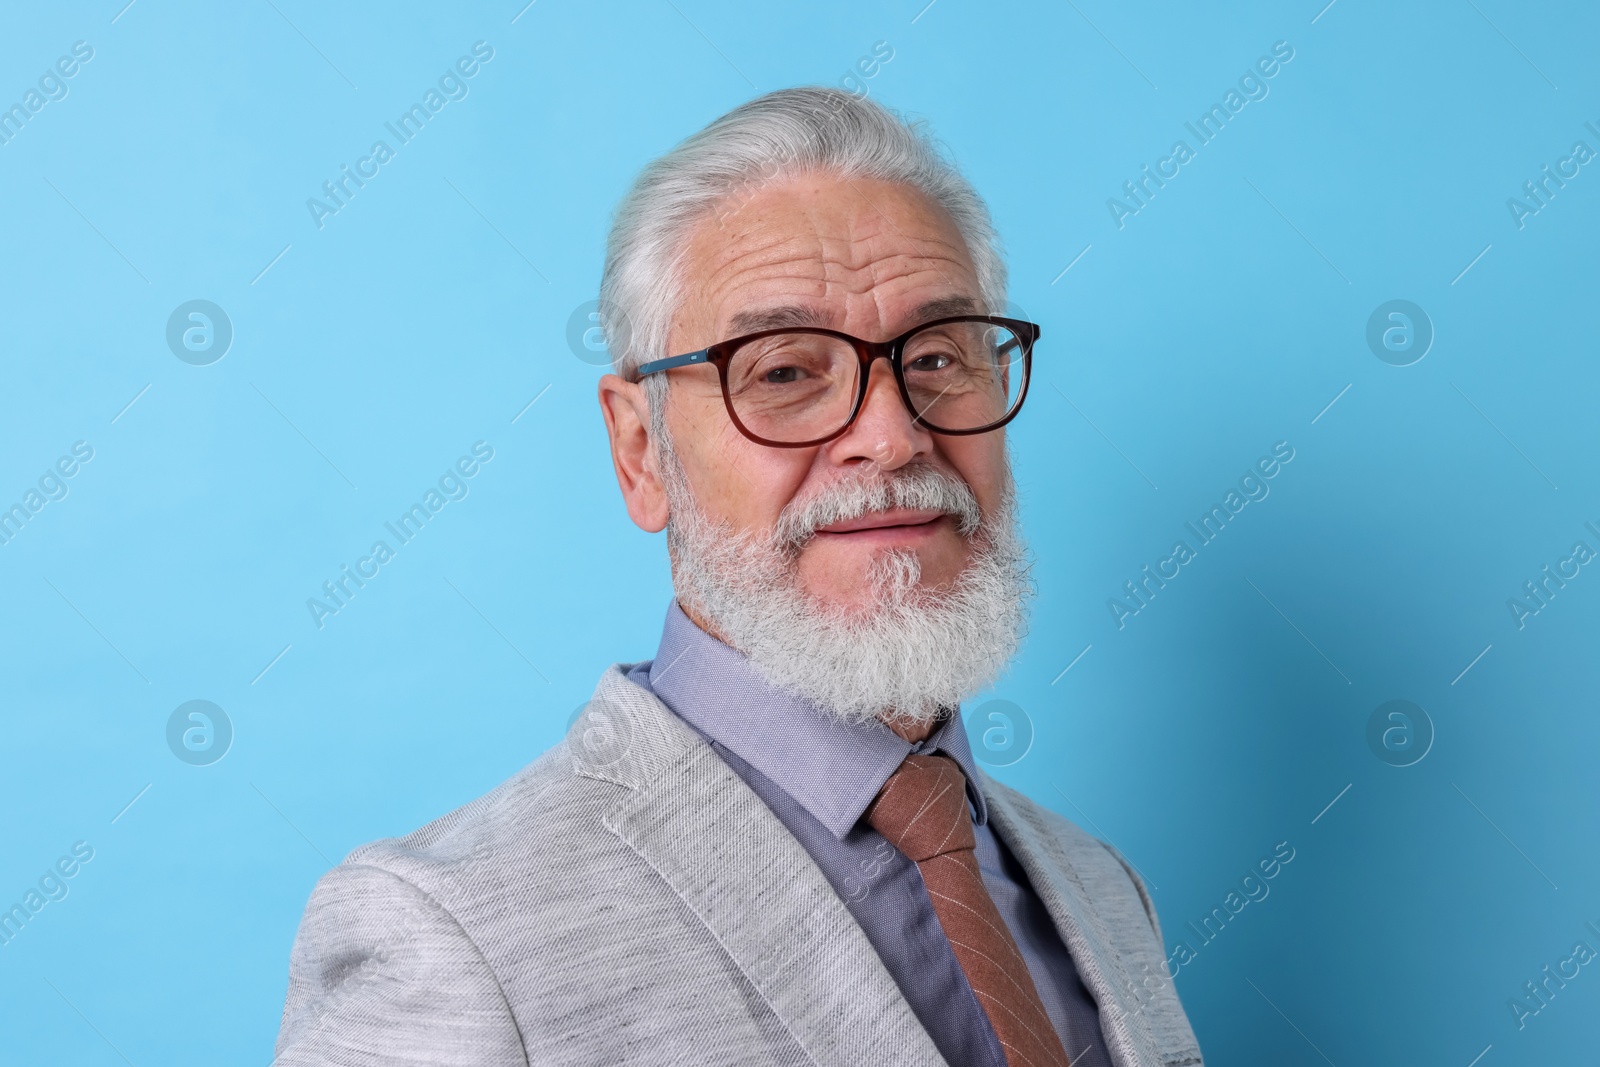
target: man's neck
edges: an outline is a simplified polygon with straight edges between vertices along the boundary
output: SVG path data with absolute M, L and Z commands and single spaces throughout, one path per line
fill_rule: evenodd
M 730 647 L 736 647 L 692 606 L 684 602 L 682 597 L 675 598 L 680 609 L 690 621 L 707 634 Z
M 937 727 L 942 720 L 936 720 L 931 722 L 915 723 L 907 720 L 883 718 L 884 725 L 909 743 L 916 744 L 926 740 Z

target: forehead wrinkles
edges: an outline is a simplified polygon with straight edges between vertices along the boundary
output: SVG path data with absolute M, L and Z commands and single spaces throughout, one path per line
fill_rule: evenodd
M 850 219 L 859 225 L 841 227 L 836 220 L 809 218 L 811 225 L 791 229 L 763 226 L 744 231 L 721 246 L 710 244 L 702 261 L 706 268 L 700 282 L 701 295 L 714 301 L 769 280 L 792 283 L 803 292 L 821 298 L 861 295 L 881 288 L 939 284 L 963 291 L 974 284 L 966 248 L 920 225 L 915 235 L 892 230 L 878 215 Z

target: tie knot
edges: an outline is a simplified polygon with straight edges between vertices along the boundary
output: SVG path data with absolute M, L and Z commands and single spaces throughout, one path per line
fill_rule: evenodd
M 867 822 L 908 858 L 918 863 L 946 853 L 974 848 L 975 840 L 966 800 L 966 779 L 959 766 L 946 755 L 909 755 L 889 778 L 867 810 Z

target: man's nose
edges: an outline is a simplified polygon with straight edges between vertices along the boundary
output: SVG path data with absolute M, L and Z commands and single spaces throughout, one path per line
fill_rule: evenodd
M 868 460 L 886 469 L 894 469 L 932 451 L 932 438 L 929 431 L 915 423 L 901 396 L 892 369 L 887 360 L 874 360 L 870 367 L 866 395 L 857 418 L 846 432 L 826 446 L 834 463 Z

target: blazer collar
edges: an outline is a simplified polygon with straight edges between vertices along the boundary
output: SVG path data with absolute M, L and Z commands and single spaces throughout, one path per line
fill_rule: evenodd
M 945 1062 L 862 930 L 803 846 L 700 736 L 647 691 L 624 678 L 626 665 L 613 665 L 603 676 L 592 700 L 567 736 L 575 774 L 623 785 L 627 791 L 603 814 L 602 823 L 649 863 L 697 915 L 816 1064 L 822 1067 L 852 1067 L 864 1063 L 897 1063 L 943 1067 Z

